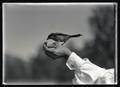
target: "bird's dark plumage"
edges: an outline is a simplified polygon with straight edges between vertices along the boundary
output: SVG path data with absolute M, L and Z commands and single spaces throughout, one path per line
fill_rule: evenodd
M 61 33 L 52 33 L 49 35 L 48 36 L 47 41 L 49 39 L 53 39 L 55 41 L 62 42 L 66 43 L 65 42 L 71 38 L 76 37 L 78 37 L 83 36 L 81 34 L 69 35 Z

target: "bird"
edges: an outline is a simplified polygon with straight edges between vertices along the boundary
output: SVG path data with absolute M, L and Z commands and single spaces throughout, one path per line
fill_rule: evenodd
M 48 35 L 47 40 L 51 39 L 57 42 L 65 42 L 63 44 L 71 38 L 73 38 L 83 36 L 82 34 L 78 34 L 70 35 L 62 33 L 61 33 L 55 32 L 57 33 L 52 33 Z

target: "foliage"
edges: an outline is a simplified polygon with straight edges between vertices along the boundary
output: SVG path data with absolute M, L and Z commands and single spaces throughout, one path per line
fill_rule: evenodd
M 95 37 L 94 42 L 90 42 L 86 43 L 85 48 L 82 50 L 83 56 L 90 58 L 90 60 L 96 64 L 102 67 L 108 68 L 112 68 L 115 67 L 115 10 L 114 5 L 109 5 L 111 6 L 102 6 L 96 7 L 93 11 L 94 15 L 89 19 L 89 22 L 91 26 L 91 30 L 93 31 Z

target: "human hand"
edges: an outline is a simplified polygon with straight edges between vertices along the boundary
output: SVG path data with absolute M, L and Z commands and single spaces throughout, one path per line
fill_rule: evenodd
M 49 48 L 47 45 L 47 42 L 44 42 L 43 47 L 44 50 L 46 54 L 47 55 L 52 58 L 54 59 L 63 58 L 67 59 L 71 53 L 71 52 L 68 48 L 63 45 L 57 45 Z
M 44 42 L 46 42 L 46 46 L 49 48 L 53 48 L 54 46 L 54 48 L 59 45 L 60 46 L 64 44 L 64 42 L 58 42 L 51 39 L 48 40 Z

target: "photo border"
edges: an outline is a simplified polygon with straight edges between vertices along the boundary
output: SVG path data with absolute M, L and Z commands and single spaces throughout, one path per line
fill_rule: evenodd
M 19 5 L 53 5 L 51 6 L 56 5 L 76 5 L 74 4 L 78 5 L 82 5 L 80 4 L 84 5 L 88 5 L 86 4 L 93 5 L 102 5 L 115 4 L 116 8 L 115 6 L 116 10 L 115 15 L 116 22 L 115 20 L 115 40 L 116 38 L 115 43 L 115 61 L 116 67 L 115 65 L 116 70 L 115 68 L 116 72 L 116 83 L 114 84 L 117 84 L 118 80 L 118 72 L 117 74 L 118 70 L 117 71 L 118 67 L 117 64 L 118 66 L 118 55 L 117 57 L 118 53 L 117 50 L 118 46 L 117 42 L 118 36 L 117 32 L 118 26 L 117 27 L 118 23 L 117 22 L 118 18 L 117 14 L 119 13 L 117 13 L 118 7 L 118 3 L 114 2 L 110 2 L 106 3 L 107 2 L 102 3 L 98 2 L 100 3 L 87 3 L 83 2 L 75 3 L 12 3 L 8 2 L 6 3 L 2 3 L 2 26 L 3 24 L 2 29 L 2 34 L 3 32 L 2 37 L 3 42 L 2 45 L 3 43 L 2 51 L 3 49 L 3 53 L 2 56 L 3 54 L 2 61 L 2 79 L 3 77 L 2 83 L 5 85 L 40 85 L 42 84 L 38 84 L 34 83 L 36 84 L 32 83 L 23 83 L 19 84 L 21 83 L 15 84 L 17 83 L 10 83 L 12 84 L 8 83 L 10 84 L 5 83 L 5 54 L 4 56 L 5 52 L 5 48 L 4 50 L 5 46 L 5 40 L 4 42 L 5 37 L 5 33 L 4 35 L 5 29 L 5 25 L 4 21 L 5 23 L 4 19 L 5 21 L 4 5 L 7 4 L 11 4 L 16 5 L 14 4 Z M 108 84 L 104 84 L 102 85 L 107 85 Z M 94 85 L 93 83 L 92 85 Z M 99 84 L 101 85 L 103 84 Z M 113 83 L 112 85 L 114 85 Z

